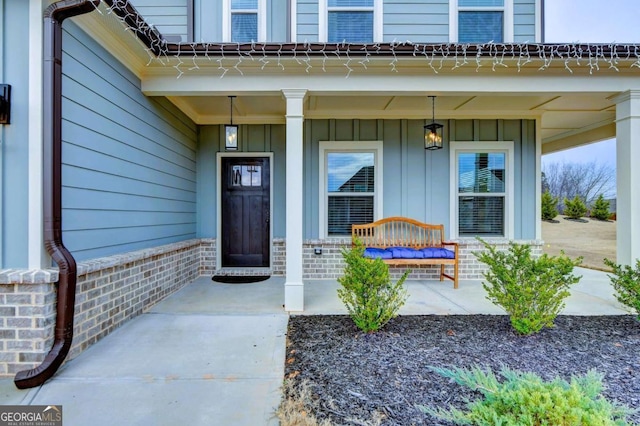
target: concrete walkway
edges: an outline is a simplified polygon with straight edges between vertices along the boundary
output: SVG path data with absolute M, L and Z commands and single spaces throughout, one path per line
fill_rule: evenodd
M 55 377 L 40 388 L 22 391 L 16 389 L 10 379 L 0 380 L 0 404 L 63 405 L 63 425 L 223 425 L 277 425 L 274 412 L 279 403 L 284 368 L 286 331 L 288 316 L 283 310 L 284 282 L 283 278 L 272 278 L 262 283 L 233 285 L 214 283 L 207 277 L 201 277 L 142 315 L 129 322 L 62 367 Z M 480 281 L 461 281 L 459 290 L 453 290 L 451 281 L 408 281 L 410 297 L 400 314 L 504 314 L 502 310 L 487 301 Z M 577 273 L 584 277 L 574 288 L 563 313 L 571 315 L 619 315 L 628 313 L 615 299 L 606 274 L 578 267 Z M 346 314 L 345 310 L 336 293 L 338 285 L 335 281 L 312 281 L 305 284 L 305 314 Z

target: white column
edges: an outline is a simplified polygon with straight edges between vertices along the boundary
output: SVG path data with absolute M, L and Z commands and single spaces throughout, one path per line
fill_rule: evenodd
M 640 167 L 637 166 L 640 162 L 640 90 L 631 90 L 621 94 L 614 99 L 616 103 L 616 148 L 617 174 L 617 262 L 621 264 L 635 265 L 636 259 L 640 259 Z
M 303 108 L 303 102 L 306 93 L 306 89 L 282 89 L 283 94 L 286 100 L 286 269 L 285 292 L 285 311 L 302 311 L 304 307 L 304 284 L 302 279 L 303 273 L 303 123 L 304 119 Z

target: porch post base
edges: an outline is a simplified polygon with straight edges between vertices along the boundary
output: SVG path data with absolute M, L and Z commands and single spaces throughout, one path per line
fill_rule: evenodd
M 295 311 L 300 312 L 304 310 L 304 282 L 285 282 L 285 311 Z

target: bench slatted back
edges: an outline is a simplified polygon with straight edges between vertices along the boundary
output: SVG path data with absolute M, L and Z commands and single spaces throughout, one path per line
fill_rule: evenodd
M 398 246 L 415 248 L 434 247 L 442 247 L 444 236 L 444 225 L 426 224 L 412 219 L 401 217 L 388 217 L 372 223 L 357 225 L 352 225 L 352 241 L 359 240 L 367 247 L 385 248 Z

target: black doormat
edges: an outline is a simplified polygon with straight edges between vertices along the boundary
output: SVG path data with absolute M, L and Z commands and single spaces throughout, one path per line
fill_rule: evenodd
M 231 275 L 214 275 L 212 278 L 213 281 L 222 283 L 237 284 L 255 283 L 267 280 L 271 276 L 267 275 L 245 275 L 241 276 Z

